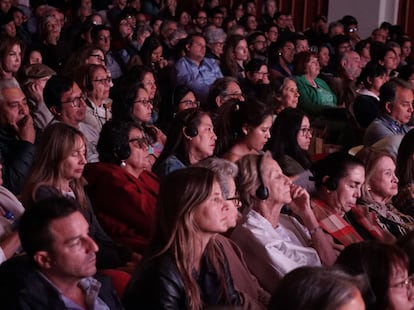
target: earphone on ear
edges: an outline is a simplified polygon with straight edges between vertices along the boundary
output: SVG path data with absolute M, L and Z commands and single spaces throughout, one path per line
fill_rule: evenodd
M 338 182 L 337 178 L 329 176 L 323 184 L 327 189 L 331 191 L 335 191 L 338 187 Z
M 120 160 L 122 161 L 128 159 L 131 153 L 131 150 L 129 145 L 127 144 L 123 144 L 118 147 L 114 149 L 115 156 Z
M 197 136 L 198 134 L 198 129 L 195 127 L 184 127 L 183 130 L 185 135 L 189 137 L 189 138 L 193 138 Z
M 260 183 L 260 184 L 256 191 L 256 197 L 261 200 L 266 200 L 269 196 L 269 192 L 268 188 L 264 185 L 261 172 L 261 167 L 264 155 L 260 155 L 258 156 L 257 165 L 257 176 Z

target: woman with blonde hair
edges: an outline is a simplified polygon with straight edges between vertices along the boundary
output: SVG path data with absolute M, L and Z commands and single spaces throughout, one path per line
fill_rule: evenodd
M 124 304 L 127 309 L 167 309 L 201 309 L 207 306 L 240 306 L 242 302 L 239 292 L 234 288 L 229 263 L 222 249 L 215 240 L 215 235 L 228 230 L 227 209 L 234 203 L 224 200 L 217 177 L 211 170 L 199 167 L 192 167 L 175 171 L 168 175 L 161 185 L 157 208 L 156 231 L 148 252 L 137 272 L 131 281 L 124 296 Z
M 35 203 L 43 199 L 54 196 L 68 197 L 76 200 L 81 207 L 81 211 L 90 225 L 90 234 L 101 250 L 97 253 L 97 266 L 101 268 L 110 268 L 124 266 L 128 260 L 132 258 L 130 250 L 119 246 L 104 232 L 96 218 L 91 205 L 83 189 L 84 182 L 82 175 L 86 160 L 85 138 L 79 130 L 63 123 L 56 123 L 47 127 L 43 133 L 38 149 L 37 157 L 35 161 L 22 193 L 22 200 L 25 208 L 29 208 Z

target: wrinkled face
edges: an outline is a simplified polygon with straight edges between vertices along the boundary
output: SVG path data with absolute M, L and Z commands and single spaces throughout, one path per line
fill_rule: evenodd
M 260 125 L 256 127 L 246 126 L 244 130 L 246 134 L 244 141 L 248 148 L 252 149 L 258 152 L 261 151 L 268 140 L 271 136 L 270 131 L 272 124 L 272 117 L 268 115 Z
M 377 196 L 383 199 L 389 199 L 394 196 L 398 194 L 398 179 L 395 174 L 396 167 L 393 160 L 389 156 L 384 156 L 379 159 L 374 168 L 374 172 L 372 177 L 368 184 L 371 188 L 371 192 Z
M 78 137 L 76 142 L 73 148 L 69 154 L 68 157 L 63 160 L 60 165 L 60 177 L 66 181 L 71 181 L 80 179 L 82 175 L 84 168 L 85 164 L 87 163 L 86 158 L 86 150 L 84 142 L 82 138 Z
M 85 119 L 86 111 L 86 104 L 81 90 L 75 82 L 73 86 L 69 91 L 63 93 L 61 100 L 61 109 L 59 118 L 65 123 L 73 126 L 77 128 L 79 125 L 79 123 Z
M 403 269 L 400 267 L 394 267 L 392 275 L 390 279 L 388 294 L 389 304 L 387 309 L 394 310 L 412 310 L 414 307 L 414 294 L 413 279 L 408 277 L 408 272 L 405 268 Z
M 284 108 L 296 108 L 298 103 L 299 93 L 296 83 L 294 80 L 288 80 L 285 84 L 285 85 L 282 91 L 282 95 L 281 102 Z
M 155 63 L 160 61 L 162 56 L 163 50 L 163 48 L 164 47 L 160 46 L 153 50 L 153 51 L 151 55 L 151 62 Z
M 136 119 L 140 122 L 149 122 L 151 118 L 153 106 L 148 93 L 145 89 L 141 88 L 139 88 L 137 92 L 137 95 L 135 99 L 133 110 L 133 114 Z
M 215 144 L 217 139 L 217 137 L 214 131 L 214 127 L 211 118 L 207 115 L 203 115 L 200 120 L 200 123 L 197 128 L 198 132 L 197 136 L 191 138 L 189 145 L 189 149 L 191 154 L 195 155 L 196 158 L 203 159 L 212 156 L 215 148 Z
M 364 167 L 360 166 L 351 166 L 348 170 L 348 172 L 346 176 L 338 180 L 338 186 L 336 190 L 330 192 L 333 196 L 333 200 L 334 205 L 332 205 L 340 216 L 343 216 L 345 212 L 348 212 L 356 203 L 357 198 L 361 196 L 361 187 L 365 180 L 365 172 Z
M 306 74 L 310 76 L 313 79 L 317 77 L 319 75 L 320 71 L 320 67 L 319 62 L 317 58 L 313 56 L 312 55 L 309 61 L 306 65 Z
M 409 89 L 404 89 L 397 87 L 396 97 L 393 104 L 389 103 L 386 105 L 387 111 L 390 115 L 394 119 L 402 124 L 408 123 L 411 117 L 413 110 L 413 92 Z
M 226 181 L 225 182 L 227 186 L 226 191 L 227 189 L 227 196 L 223 194 L 223 198 L 225 199 L 228 204 L 227 216 L 228 224 L 228 228 L 231 228 L 236 226 L 238 218 L 238 210 L 237 210 L 240 205 L 238 205 L 238 200 L 236 199 L 231 199 L 234 198 L 238 198 L 237 192 L 236 191 L 236 187 L 234 179 L 231 177 L 226 177 Z
M 151 170 L 151 165 L 150 156 L 151 156 L 148 152 L 148 144 L 144 138 L 142 131 L 135 127 L 130 129 L 129 136 L 129 144 L 131 152 L 129 157 L 125 161 L 128 167 L 133 170 L 137 171 L 141 171 L 143 169 L 147 169 Z
M 157 89 L 157 87 L 153 73 L 149 72 L 147 72 L 144 76 L 142 83 L 149 96 L 150 99 L 153 100 L 155 96 Z
M 209 44 L 210 50 L 211 48 L 212 53 L 218 56 L 220 56 L 224 53 L 223 52 L 224 41 L 219 41 Z
M 104 99 L 108 98 L 109 97 L 109 93 L 111 86 L 111 79 L 108 75 L 106 70 L 101 68 L 97 70 L 92 74 L 91 79 L 93 87 L 92 93 L 95 98 Z
M 308 151 L 310 146 L 312 135 L 309 118 L 305 116 L 302 120 L 301 126 L 297 134 L 297 142 L 299 146 L 302 150 Z
M 190 108 L 194 108 L 198 107 L 198 103 L 196 99 L 195 94 L 191 91 L 190 91 L 181 99 L 177 107 L 177 112 L 179 112 Z
M 355 79 L 360 75 L 361 71 L 361 64 L 360 57 L 356 52 L 352 52 L 347 61 L 345 65 L 345 71 L 350 78 Z
M 297 39 L 296 44 L 295 48 L 297 54 L 298 53 L 304 51 L 309 51 L 309 45 L 308 40 L 304 39 L 306 40 L 298 40 Z
M 326 47 L 321 47 L 319 51 L 319 61 L 320 67 L 326 67 L 328 65 L 330 58 L 329 53 L 329 49 Z
M 18 126 L 21 121 L 29 114 L 29 109 L 27 103 L 26 98 L 23 92 L 18 88 L 6 88 L 1 91 L 4 98 L 4 102 L 0 102 L 0 123 L 1 127 L 10 125 L 14 126 Z
M 43 62 L 41 53 L 38 51 L 35 50 L 31 52 L 29 58 L 29 63 L 32 64 L 41 64 Z
M 3 61 L 2 66 L 4 71 L 8 73 L 17 73 L 20 67 L 21 63 L 21 50 L 20 45 L 15 44 L 17 45 L 13 45 L 13 46 L 6 55 Z
M 289 178 L 283 174 L 282 170 L 278 164 L 274 159 L 270 158 L 264 158 L 262 162 L 262 179 L 264 184 L 269 190 L 269 198 L 276 204 L 286 204 L 291 202 L 291 197 L 290 188 L 291 182 Z
M 50 259 L 50 268 L 49 272 L 60 278 L 63 282 L 68 279 L 72 280 L 92 276 L 96 273 L 96 253 L 98 250 L 98 246 L 90 236 L 89 231 L 89 226 L 83 215 L 77 211 L 63 218 L 52 220 L 49 225 L 49 230 L 53 240 L 51 252 L 47 252 Z
M 223 199 L 221 190 L 218 182 L 214 180 L 211 193 L 207 199 L 197 207 L 195 211 L 193 216 L 194 222 L 197 227 L 202 234 L 213 235 L 217 233 L 222 233 L 227 231 L 228 227 L 228 215 L 229 203 Z
M 197 61 L 201 61 L 205 57 L 206 49 L 206 43 L 204 38 L 197 36 L 193 38 L 193 42 L 187 45 L 187 56 L 191 59 L 193 59 Z
M 234 50 L 234 56 L 237 62 L 238 61 L 247 61 L 249 57 L 249 52 L 246 40 L 243 39 L 237 44 Z
M 287 42 L 279 51 L 281 55 L 280 56 L 285 62 L 289 64 L 292 63 L 294 57 L 295 51 L 295 47 L 293 43 L 291 42 Z

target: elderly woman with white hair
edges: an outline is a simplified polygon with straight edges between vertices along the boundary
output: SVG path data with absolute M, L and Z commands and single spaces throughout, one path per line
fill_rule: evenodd
M 224 32 L 222 28 L 210 27 L 205 30 L 204 35 L 206 39 L 207 45 L 206 57 L 216 59 L 219 63 L 223 53 L 223 49 L 227 36 L 225 32 Z

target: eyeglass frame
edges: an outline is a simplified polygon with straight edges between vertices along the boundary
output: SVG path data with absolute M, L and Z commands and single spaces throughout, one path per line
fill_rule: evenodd
M 232 201 L 233 205 L 237 208 L 243 207 L 242 206 L 242 202 L 240 198 L 240 197 L 235 196 L 233 197 L 227 198 L 224 200 L 228 201 Z
M 401 288 L 405 287 L 407 291 L 407 295 L 409 292 L 408 292 L 410 288 L 414 288 L 414 274 L 412 274 L 409 276 L 404 280 L 400 282 L 390 286 L 390 288 Z
M 65 101 L 61 101 L 61 104 L 71 104 L 72 108 L 80 108 L 82 106 L 81 103 L 81 99 L 86 106 L 86 102 L 87 98 L 85 95 L 86 94 L 82 94 L 78 97 L 76 97 L 70 100 Z
M 107 78 L 103 79 L 96 79 L 91 81 L 93 82 L 97 82 L 102 85 L 109 84 L 113 83 L 112 82 L 112 78 L 108 76 Z
M 298 134 L 299 134 L 304 137 L 308 136 L 310 134 L 312 137 L 314 133 L 314 129 L 312 128 L 301 128 L 298 130 Z
M 133 104 L 137 103 L 141 104 L 146 108 L 150 106 L 150 105 L 153 106 L 153 101 L 150 99 L 139 99 L 132 102 L 135 103 Z

